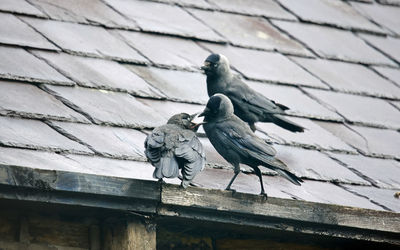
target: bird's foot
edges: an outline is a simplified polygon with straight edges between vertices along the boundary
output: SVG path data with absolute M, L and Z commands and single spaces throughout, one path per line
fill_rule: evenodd
M 235 189 L 227 188 L 225 190 L 233 192 L 232 193 L 232 195 L 236 194 L 237 191 Z
M 267 193 L 263 192 L 261 192 L 260 195 L 263 196 L 263 197 L 265 201 L 269 198 L 268 197 Z
M 162 179 L 158 179 L 158 183 L 161 184 L 165 184 L 166 182 L 161 178 Z

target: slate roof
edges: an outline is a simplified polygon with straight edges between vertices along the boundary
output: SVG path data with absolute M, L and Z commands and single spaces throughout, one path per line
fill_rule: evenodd
M 400 30 L 399 25 L 400 2 L 393 0 L 362 1 L 316 0 L 275 0 L 253 1 L 235 0 L 169 0 L 152 1 L 130 0 L 92 0 L 88 1 L 60 0 L 1 0 L 0 8 L 0 165 L 39 169 L 60 170 L 110 176 L 151 180 L 153 168 L 145 160 L 143 149 L 144 138 L 151 129 L 164 123 L 173 114 L 184 111 L 190 113 L 201 111 L 208 99 L 204 75 L 199 68 L 208 54 L 214 52 L 225 54 L 230 60 L 233 68 L 250 86 L 267 96 L 290 107 L 288 117 L 308 129 L 302 134 L 293 134 L 271 124 L 257 124 L 261 131 L 256 134 L 275 144 L 279 156 L 305 183 L 299 188 L 264 168 L 266 189 L 269 196 L 387 211 L 400 212 L 400 200 L 393 195 L 400 190 Z M 194 179 L 196 185 L 205 188 L 224 189 L 233 174 L 232 168 L 217 153 L 203 136 L 202 141 L 207 150 L 208 167 Z M 243 170 L 232 187 L 240 192 L 259 194 L 258 178 L 243 164 Z M 179 179 L 167 181 L 179 184 Z

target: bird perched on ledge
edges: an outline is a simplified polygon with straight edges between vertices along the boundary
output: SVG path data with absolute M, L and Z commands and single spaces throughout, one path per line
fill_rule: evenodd
M 299 185 L 302 180 L 295 176 L 282 161 L 274 157 L 276 153 L 275 149 L 253 133 L 247 123 L 246 123 L 234 115 L 233 106 L 229 98 L 222 94 L 214 94 L 208 101 L 206 108 L 199 116 L 204 116 L 203 126 L 207 136 L 218 153 L 226 160 L 234 166 L 234 175 L 226 189 L 230 190 L 232 184 L 240 171 L 240 162 L 253 168 L 255 173 L 259 178 L 261 189 L 261 194 L 267 197 L 263 184 L 262 178 L 262 174 L 259 168 L 260 165 L 273 170 L 293 183 Z
M 295 132 L 303 132 L 305 128 L 287 119 L 282 115 L 288 107 L 270 100 L 261 94 L 248 87 L 241 79 L 233 75 L 230 69 L 230 65 L 228 60 L 223 54 L 212 54 L 207 57 L 202 68 L 207 76 L 207 89 L 209 97 L 217 93 L 225 94 L 232 102 L 234 107 L 234 112 L 239 118 L 248 123 L 253 132 L 256 130 L 255 123 L 258 122 L 271 122 L 285 129 Z
M 144 142 L 145 150 L 145 154 L 147 158 L 155 168 L 153 173 L 153 177 L 162 180 L 162 178 L 173 178 L 178 177 L 180 168 L 182 175 L 182 181 L 181 186 L 185 188 L 189 185 L 196 174 L 203 170 L 206 161 L 204 148 L 195 133 L 195 132 L 200 124 L 193 123 L 192 121 L 198 114 L 190 115 L 186 113 L 181 113 L 173 116 L 168 120 L 166 124 L 156 128 L 148 135 Z

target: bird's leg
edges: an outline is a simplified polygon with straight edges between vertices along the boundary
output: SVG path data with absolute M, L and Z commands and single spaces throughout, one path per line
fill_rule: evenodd
M 261 191 L 260 195 L 263 195 L 267 200 L 268 196 L 267 193 L 265 191 L 262 178 L 262 174 L 259 168 L 257 167 L 253 167 L 254 170 L 256 175 L 260 178 L 259 179 L 261 187 Z
M 231 186 L 236 178 L 240 172 L 240 168 L 239 164 L 235 164 L 234 167 L 234 174 L 235 172 L 234 176 L 233 176 L 225 190 L 229 190 L 236 191 L 232 189 L 231 190 Z

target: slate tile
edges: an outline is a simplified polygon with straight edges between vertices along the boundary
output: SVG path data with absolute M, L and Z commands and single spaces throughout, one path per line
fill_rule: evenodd
M 136 32 L 120 31 L 119 33 L 126 39 L 129 44 L 138 50 L 154 63 L 159 65 L 171 67 L 194 68 L 198 68 L 202 65 L 204 60 L 210 53 L 197 45 L 194 41 L 175 37 L 155 35 Z
M 121 91 L 126 91 L 132 94 L 142 96 L 159 98 L 165 96 L 159 91 L 152 87 L 144 80 L 140 77 L 124 67 L 124 66 L 116 62 L 107 60 L 68 55 L 64 53 L 52 53 L 40 51 L 35 51 L 34 54 L 39 57 L 44 59 L 51 65 L 56 68 L 65 75 L 74 80 L 77 84 L 82 86 L 98 88 Z
M 269 138 L 278 143 L 283 144 L 300 146 L 308 148 L 312 148 L 341 151 L 354 153 L 357 152 L 341 140 L 312 121 L 307 119 L 291 117 L 289 119 L 294 122 L 299 124 L 306 128 L 305 132 L 301 133 L 293 133 L 277 126 L 277 125 L 270 123 L 257 123 L 256 126 L 269 135 L 266 137 L 262 132 L 256 132 L 257 135 L 265 138 Z
M 0 13 L 0 21 L 3 25 L 0 25 L 0 43 L 14 45 L 33 47 L 52 50 L 57 50 L 59 49 L 49 42 L 41 35 L 18 18 L 12 14 Z
M 321 126 L 350 145 L 356 148 L 364 154 L 374 156 L 380 156 L 395 157 L 400 159 L 400 156 L 398 148 L 400 147 L 400 134 L 393 130 L 372 128 L 355 126 L 350 126 L 350 129 L 344 126 L 331 123 L 316 122 Z
M 134 29 L 138 29 L 138 26 L 134 22 L 127 19 L 99 0 L 84 1 L 66 0 L 31 0 L 32 3 L 53 19 L 74 22 L 93 24 L 103 25 L 107 27 L 114 27 Z
M 66 104 L 83 114 L 96 124 L 113 125 L 127 127 L 153 127 L 161 124 L 162 117 L 153 110 L 152 108 L 142 104 L 138 99 L 126 93 L 113 92 L 104 90 L 91 89 L 78 87 L 66 87 L 46 85 L 47 90 L 62 100 Z
M 117 157 L 133 159 L 145 159 L 144 151 L 144 147 L 143 147 L 146 136 L 146 134 L 134 129 L 121 128 L 113 127 L 71 123 L 61 122 L 51 122 L 51 126 L 60 132 L 71 135 L 89 146 L 95 152 L 108 157 Z
M 62 84 L 73 85 L 74 83 L 59 73 L 43 61 L 37 58 L 23 49 L 19 48 L 8 47 L 0 46 L 0 78 L 7 79 L 18 80 L 22 80 L 32 82 L 40 82 Z
M 205 0 L 156 0 L 159 2 L 169 3 L 173 3 L 177 4 L 181 6 L 190 7 L 202 8 L 207 9 L 212 9 L 216 7 L 214 5 L 209 3 L 208 0 L 207 1 Z
M 206 158 L 206 163 L 214 166 L 223 167 L 227 167 L 232 169 L 233 170 L 232 166 L 220 155 L 219 154 L 212 145 L 208 138 L 206 137 L 199 137 L 199 139 L 203 146 L 205 150 Z
M 22 18 L 28 23 L 41 33 L 59 46 L 64 50 L 73 53 L 88 55 L 98 57 L 103 57 L 132 62 L 145 62 L 148 61 L 136 51 L 130 47 L 125 43 L 117 38 L 105 29 L 101 27 L 92 26 L 73 23 L 27 18 Z
M 137 161 L 112 159 L 94 156 L 75 155 L 71 154 L 70 155 L 66 155 L 66 157 L 73 160 L 77 162 L 81 165 L 80 172 L 105 176 L 120 177 L 125 178 L 147 180 L 154 181 L 158 181 L 151 176 L 154 170 L 150 163 Z
M 381 37 L 370 35 L 366 35 L 360 34 L 361 37 L 365 40 L 373 47 L 380 51 L 385 55 L 394 60 L 398 63 L 400 63 L 400 39 L 398 39 L 391 37 Z
M 279 0 L 284 6 L 296 14 L 301 20 L 321 24 L 327 24 L 348 29 L 355 29 L 382 33 L 383 31 L 377 26 L 369 21 L 355 10 L 346 2 L 334 0 L 299 0 L 295 1 L 285 0 Z
M 34 85 L 16 82 L 4 81 L 0 80 L 0 93 L 4 93 L 0 97 L 0 115 L 18 115 L 31 118 L 40 119 L 44 118 L 49 119 L 61 120 L 77 122 L 89 122 L 85 117 L 69 108 L 55 98 Z
M 186 103 L 167 101 L 154 100 L 150 99 L 141 98 L 137 98 L 137 100 L 147 107 L 152 109 L 155 115 L 163 117 L 162 118 L 164 119 L 159 119 L 154 125 L 153 127 L 161 125 L 167 122 L 168 119 L 175 114 L 185 112 L 189 114 L 193 114 L 198 112 L 202 112 L 206 106 L 202 105 L 192 104 Z
M 35 150 L 22 149 L 5 147 L 0 147 L 0 156 L 1 154 L 0 163 L 1 165 L 14 166 L 24 167 L 28 168 L 50 170 L 66 171 L 77 172 L 85 172 L 85 169 L 81 167 L 81 165 L 74 161 L 63 156 L 63 155 L 52 152 L 48 152 Z
M 348 120 L 354 122 L 379 126 L 384 126 L 394 128 L 400 128 L 400 112 L 387 102 L 387 101 L 375 98 L 333 92 L 313 89 L 306 89 L 305 91 L 309 93 L 331 108 L 335 110 L 342 115 Z
M 278 3 L 272 0 L 266 0 L 262 1 L 254 0 L 211 0 L 210 2 L 217 6 L 224 11 L 244 14 L 254 16 L 261 16 L 289 20 L 296 20 L 296 17 L 291 14 L 287 11 L 282 8 Z
M 351 4 L 354 8 L 367 17 L 371 20 L 383 27 L 399 35 L 400 35 L 400 21 L 398 17 L 400 16 L 400 9 L 396 7 L 386 6 L 381 5 L 377 4 L 366 4 L 353 2 Z
M 393 98 L 400 98 L 400 88 L 389 81 L 381 77 L 373 71 L 362 65 L 347 63 L 336 61 L 316 59 L 295 58 L 293 57 L 292 59 L 331 86 L 335 90 L 359 94 L 365 94 L 373 96 Z
M 351 171 L 326 155 L 316 150 L 308 150 L 296 147 L 292 147 L 279 145 L 273 145 L 277 152 L 276 157 L 284 162 L 293 173 L 300 177 L 305 178 L 325 181 L 362 184 L 367 185 L 370 183 L 361 178 Z
M 384 189 L 373 187 L 358 186 L 350 185 L 343 185 L 346 189 L 352 192 L 364 197 L 368 197 L 368 199 L 374 202 L 382 205 L 391 210 L 395 212 L 400 212 L 400 204 L 399 199 L 394 197 L 394 195 L 397 190 Z
M 346 164 L 348 168 L 353 169 L 365 176 L 367 180 L 368 180 L 375 185 L 384 188 L 400 188 L 400 180 L 396 177 L 400 176 L 400 165 L 398 161 L 387 159 L 382 159 L 367 157 L 359 155 L 354 155 L 336 154 L 330 153 L 331 156 Z
M 273 23 L 310 47 L 315 53 L 322 57 L 333 59 L 337 59 L 346 61 L 369 64 L 382 64 L 396 66 L 393 62 L 366 44 L 363 40 L 356 36 L 351 32 L 323 26 L 296 23 L 273 20 Z
M 391 104 L 398 108 L 400 111 L 400 102 L 391 102 Z
M 149 67 L 137 66 L 130 65 L 129 68 L 130 69 L 153 86 L 162 92 L 166 96 L 170 99 L 182 101 L 195 103 L 206 104 L 209 98 L 207 94 L 206 85 L 206 79 L 204 75 L 199 73 L 182 71 L 171 70 L 161 69 L 153 67 Z
M 254 17 L 227 13 L 206 11 L 195 9 L 191 9 L 190 12 L 221 34 L 232 43 L 240 46 L 270 50 L 276 50 L 288 53 L 302 55 L 311 55 L 309 51 L 300 44 L 287 36 L 275 28 L 264 19 L 260 17 Z
M 46 149 L 58 151 L 65 151 L 65 150 L 82 153 L 93 153 L 88 148 L 76 142 L 69 139 L 58 133 L 42 122 L 37 120 L 23 119 L 4 117 L 0 117 L 0 144 L 3 145 L 13 147 L 18 147 L 36 149 Z
M 399 86 L 400 86 L 400 69 L 391 68 L 385 67 L 373 67 L 373 69 L 374 69 L 379 73 L 390 80 L 395 83 Z
M 281 191 L 303 200 L 314 202 L 347 206 L 353 207 L 370 209 L 377 210 L 384 210 L 383 208 L 370 202 L 368 199 L 359 196 L 347 191 L 339 186 L 327 182 L 313 181 L 309 181 L 305 180 L 300 187 L 294 185 L 290 183 L 285 185 L 281 184 Z
M 229 46 L 224 46 L 207 43 L 201 43 L 215 53 L 224 54 L 229 60 L 232 66 L 246 77 L 250 79 L 298 85 L 302 85 L 325 88 L 326 85 L 281 54 L 263 51 L 251 50 L 252 49 L 237 48 Z
M 223 41 L 223 39 L 211 29 L 193 17 L 179 6 L 147 1 L 125 0 L 106 0 L 107 3 L 124 15 L 137 23 L 143 30 L 167 34 L 172 34 L 182 36 L 214 41 Z
M 289 110 L 286 110 L 285 113 L 298 116 L 302 116 L 321 119 L 336 120 L 342 120 L 342 118 L 334 112 L 327 109 L 317 102 L 306 95 L 297 88 L 288 86 L 274 85 L 270 84 L 251 81 L 247 81 L 248 85 L 253 89 L 270 99 L 289 107 Z
M 3 0 L 1 1 L 0 2 L 0 10 L 15 13 L 24 14 L 42 17 L 46 17 L 45 16 L 42 12 L 26 1 L 24 0 Z
M 382 4 L 384 4 L 396 6 L 400 6 L 400 0 L 378 0 L 376 1 Z

